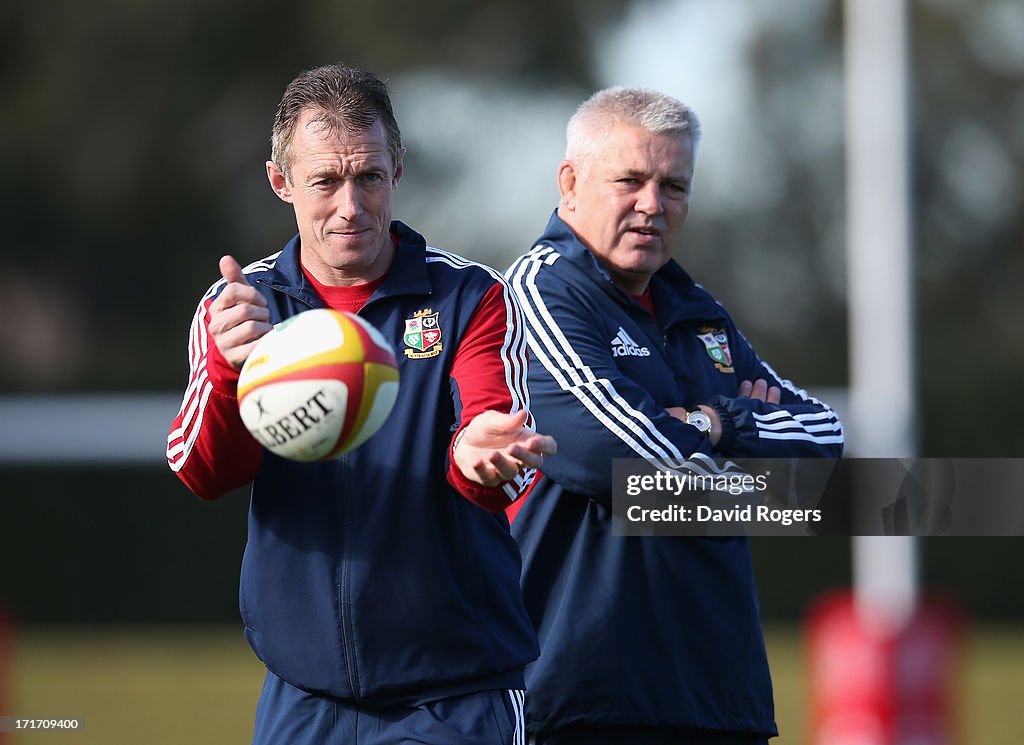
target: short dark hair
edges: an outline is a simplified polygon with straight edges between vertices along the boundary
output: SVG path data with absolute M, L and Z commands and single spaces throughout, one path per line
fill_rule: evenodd
M 396 166 L 401 158 L 403 149 L 400 130 L 395 119 L 387 85 L 372 73 L 340 64 L 332 64 L 311 69 L 300 73 L 287 87 L 275 115 L 271 139 L 271 159 L 290 180 L 290 148 L 298 120 L 306 110 L 316 111 L 315 121 L 330 131 L 362 132 L 372 127 L 377 120 L 381 121 L 387 136 L 389 150 Z

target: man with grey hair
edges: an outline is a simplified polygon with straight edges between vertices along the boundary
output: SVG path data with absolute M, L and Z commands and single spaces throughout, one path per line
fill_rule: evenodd
M 391 216 L 391 199 L 403 172 L 401 138 L 385 83 L 368 72 L 337 64 L 305 71 L 288 85 L 274 121 L 268 179 L 275 194 L 294 209 L 298 232 L 281 251 L 241 268 L 231 255 L 220 258 L 221 277 L 198 303 L 189 338 L 190 375 L 183 402 L 168 439 L 168 464 L 193 492 L 207 500 L 252 483 L 248 529 L 239 593 L 246 638 L 268 670 L 256 714 L 254 741 L 257 745 L 510 745 L 522 742 L 523 666 L 537 656 L 536 636 L 523 606 L 519 583 L 521 559 L 502 510 L 526 489 L 544 456 L 554 453 L 554 440 L 533 430 L 525 384 L 526 349 L 521 313 L 507 283 L 496 271 L 427 245 L 423 237 Z M 402 387 L 386 424 L 364 444 L 331 461 L 299 464 L 268 453 L 243 427 L 236 397 L 239 371 L 257 340 L 278 323 L 308 309 L 325 307 L 356 314 L 371 323 L 396 351 Z
M 638 457 L 674 466 L 695 455 L 742 457 L 838 457 L 842 450 L 842 428 L 831 409 L 777 374 L 758 357 L 725 310 L 671 258 L 672 247 L 687 217 L 700 130 L 696 114 L 674 98 L 646 89 L 613 88 L 599 92 L 582 105 L 569 122 L 567 153 L 558 170 L 559 204 L 539 242 L 505 272 L 523 307 L 529 334 L 531 407 L 540 428 L 556 437 L 560 446 L 527 496 L 509 510 L 524 559 L 522 582 L 527 609 L 538 631 L 542 656 L 527 668 L 527 730 L 538 745 L 712 745 L 755 745 L 778 733 L 747 538 L 614 535 L 612 528 L 612 460 Z

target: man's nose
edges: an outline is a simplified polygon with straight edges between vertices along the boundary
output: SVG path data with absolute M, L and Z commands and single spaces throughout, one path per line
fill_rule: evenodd
M 349 221 L 354 221 L 361 213 L 361 205 L 359 192 L 355 184 L 350 181 L 345 181 L 337 191 L 335 196 L 336 202 L 336 211 L 339 216 Z
M 663 198 L 661 186 L 655 182 L 650 181 L 638 192 L 635 210 L 638 212 L 649 215 L 655 215 L 663 212 Z

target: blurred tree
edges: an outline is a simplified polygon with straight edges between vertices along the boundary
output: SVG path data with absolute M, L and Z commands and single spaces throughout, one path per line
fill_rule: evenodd
M 223 251 L 249 260 L 274 250 L 294 231 L 291 215 L 267 191 L 263 169 L 273 111 L 284 85 L 302 68 L 336 59 L 367 67 L 407 87 L 420 84 L 425 69 L 476 80 L 481 90 L 511 87 L 540 96 L 566 89 L 576 101 L 601 84 L 608 35 L 638 13 L 659 21 L 672 6 L 711 9 L 707 0 L 525 0 L 521 2 L 341 3 L 316 0 L 294 4 L 141 0 L 137 2 L 48 0 L 40 3 L 9 3 L 0 11 L 7 34 L 0 52 L 0 152 L 13 177 L 0 184 L 0 217 L 7 268 L 0 276 L 0 294 L 9 318 L 0 328 L 0 390 L 177 389 L 183 380 L 186 324 Z M 913 10 L 915 199 L 923 453 L 937 455 L 1019 454 L 1024 436 L 1016 425 L 1024 406 L 1011 392 L 1024 371 L 1021 287 L 1024 283 L 1024 85 L 1024 6 L 1013 0 L 915 0 Z M 846 377 L 840 2 L 748 0 L 729 11 L 743 17 L 744 106 L 742 122 L 728 133 L 740 176 L 718 182 L 702 164 L 699 201 L 687 230 L 685 262 L 735 313 L 764 356 L 802 382 L 842 385 Z M 495 246 L 494 210 L 517 195 L 503 192 L 503 173 L 486 173 L 491 194 L 472 181 L 472 198 L 493 205 L 475 222 L 473 202 L 456 214 L 465 231 L 450 247 Z M 452 156 L 435 156 L 422 104 L 403 123 L 414 144 L 410 152 L 426 198 L 451 180 Z M 950 411 L 976 410 L 992 391 L 1000 391 L 999 411 L 981 439 L 950 425 Z M 509 168 L 526 142 L 503 143 Z M 631 40 L 628 55 L 644 60 L 643 37 Z M 463 125 L 488 126 L 485 111 Z M 492 106 L 498 95 L 473 102 Z M 472 157 L 457 166 L 474 169 Z
M 377 3 L 65 0 L 0 5 L 0 156 L 12 177 L 0 183 L 0 391 L 178 390 L 185 378 L 186 328 L 198 297 L 216 276 L 216 259 L 224 251 L 247 261 L 274 251 L 295 229 L 288 208 L 278 205 L 265 184 L 270 122 L 284 86 L 302 68 L 339 59 L 391 78 L 416 173 L 406 179 L 426 194 L 424 208 L 410 203 L 414 226 L 456 176 L 452 167 L 480 172 L 475 155 L 453 156 L 467 130 L 488 127 L 501 118 L 514 120 L 517 139 L 501 143 L 503 169 L 478 175 L 457 195 L 452 219 L 467 224 L 455 250 L 496 244 L 507 226 L 478 205 L 486 201 L 491 211 L 523 198 L 507 186 L 524 150 L 537 146 L 524 134 L 533 111 L 515 111 L 522 101 L 566 91 L 567 108 L 537 130 L 560 142 L 566 113 L 593 89 L 606 84 L 607 38 L 636 14 L 649 16 L 678 51 L 684 36 L 711 32 L 666 26 L 673 4 L 741 16 L 744 105 L 733 128 L 709 127 L 682 259 L 736 315 L 765 357 L 804 384 L 842 384 L 847 381 L 840 0 L 522 0 L 520 3 L 450 1 Z M 1024 376 L 1024 5 L 1019 0 L 913 0 L 915 234 L 918 287 L 922 454 L 935 456 L 1017 456 L 1022 452 L 1024 405 L 1015 390 Z M 241 494 L 209 506 L 189 497 L 167 471 L 12 469 L 5 471 L 5 524 L 47 528 L 45 541 L 37 529 L 14 531 L 0 540 L 0 566 L 32 568 L 1 585 L 27 621 L 234 619 L 235 562 L 244 541 L 245 500 Z M 924 540 L 925 579 L 971 599 L 980 617 L 1021 616 L 1024 604 L 1007 590 L 1019 541 Z M 796 618 L 810 592 L 849 579 L 847 541 L 762 539 L 757 546 L 761 597 L 768 618 Z M 462 115 L 432 110 L 410 98 L 432 69 L 473 80 L 475 108 Z M 653 40 L 638 35 L 624 53 L 646 65 Z M 714 171 L 731 150 L 737 165 L 732 179 Z M 733 85 L 725 70 L 715 70 L 710 85 Z M 546 214 L 533 214 L 526 229 L 532 239 Z M 500 104 L 501 93 L 515 87 L 514 104 Z M 726 137 L 725 148 L 713 154 L 711 139 Z M 439 109 L 457 101 L 446 93 L 434 106 Z
M 8 43 L 3 47 L 0 89 L 6 104 L 0 130 L 4 161 L 16 176 L 0 185 L 0 213 L 5 255 L 14 260 L 0 280 L 0 295 L 20 319 L 0 330 L 0 388 L 14 391 L 80 389 L 97 390 L 177 388 L 183 379 L 186 324 L 202 291 L 215 277 L 215 260 L 224 251 L 249 260 L 275 250 L 295 229 L 288 209 L 271 210 L 264 172 L 273 113 L 285 85 L 302 68 L 337 60 L 366 67 L 386 77 L 407 68 L 442 64 L 469 72 L 590 85 L 582 46 L 573 43 L 583 6 L 589 19 L 614 15 L 624 0 L 483 3 L 455 0 L 438 3 L 398 2 L 361 4 L 314 1 L 283 8 L 279 3 L 230 1 L 221 3 L 99 0 L 87 6 L 64 0 L 7 8 Z
M 924 453 L 946 456 L 1022 456 L 1024 437 L 1018 424 L 1024 416 L 1024 399 L 1014 393 L 1024 376 L 1024 251 L 1024 68 L 1024 4 L 1010 0 L 959 2 L 933 0 L 915 5 L 915 135 L 917 256 L 920 294 L 919 325 L 922 331 L 919 361 L 924 425 L 922 429 Z M 985 418 L 984 435 L 976 438 L 952 423 L 960 412 L 980 409 L 995 413 Z

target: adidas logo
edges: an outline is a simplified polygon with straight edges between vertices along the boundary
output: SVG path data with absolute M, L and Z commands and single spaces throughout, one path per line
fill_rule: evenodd
M 620 325 L 617 335 L 611 341 L 611 346 L 613 357 L 635 356 L 636 357 L 646 357 L 650 356 L 650 350 L 646 347 L 640 347 L 626 332 Z

